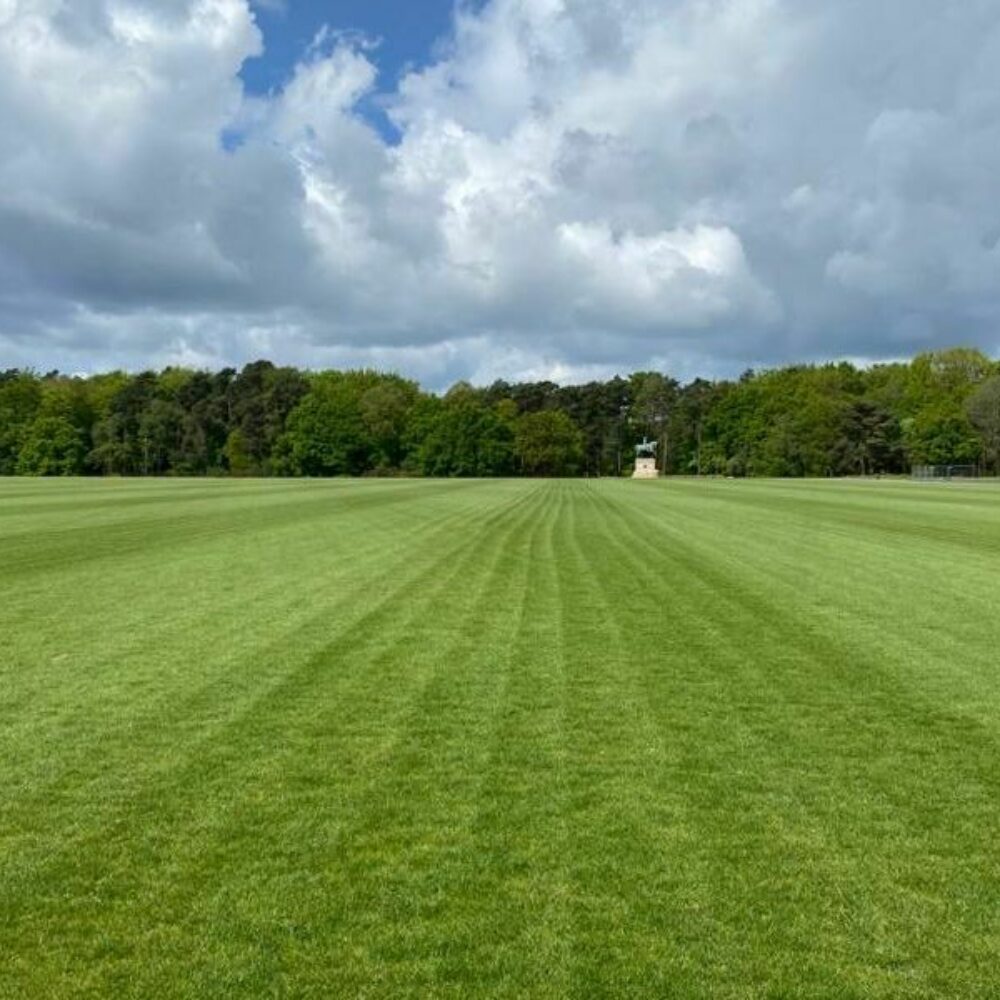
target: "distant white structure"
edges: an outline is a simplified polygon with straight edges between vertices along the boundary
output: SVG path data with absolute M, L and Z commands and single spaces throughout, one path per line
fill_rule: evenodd
M 660 476 L 655 455 L 656 443 L 644 439 L 643 443 L 636 446 L 636 459 L 632 479 L 656 479 Z

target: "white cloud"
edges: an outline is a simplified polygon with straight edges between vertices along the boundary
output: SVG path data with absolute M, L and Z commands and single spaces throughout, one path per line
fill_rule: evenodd
M 310 47 L 284 91 L 263 99 L 246 97 L 237 76 L 243 61 L 261 51 L 262 39 L 246 0 L 0 0 L 0 362 L 78 369 L 184 360 L 240 362 L 262 353 L 303 364 L 384 363 L 433 379 L 547 373 L 566 379 L 657 363 L 688 374 L 734 371 L 749 363 L 831 356 L 879 357 L 958 340 L 1000 345 L 1000 12 L 994 0 L 942 5 L 925 0 L 888 0 L 878 5 L 792 0 L 493 0 L 476 14 L 460 8 L 453 39 L 438 63 L 406 77 L 387 103 L 401 140 L 390 146 L 355 110 L 377 86 L 376 51 L 349 36 L 327 35 Z
M 759 322 L 775 315 L 769 292 L 757 283 L 750 272 L 740 240 L 730 228 L 699 225 L 693 228 L 664 231 L 645 237 L 629 232 L 617 236 L 605 225 L 573 223 L 560 226 L 559 235 L 568 255 L 579 263 L 583 272 L 577 286 L 582 290 L 580 305 L 585 303 L 607 317 L 618 317 L 620 322 L 651 326 L 661 323 L 699 328 L 721 320 Z

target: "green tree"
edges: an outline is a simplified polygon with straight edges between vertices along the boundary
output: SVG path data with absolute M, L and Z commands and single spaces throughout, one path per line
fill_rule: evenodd
M 21 448 L 41 405 L 42 391 L 40 380 L 30 373 L 13 370 L 0 373 L 0 475 L 11 475 L 16 472 Z
M 230 429 L 239 431 L 242 450 L 252 474 L 269 475 L 272 451 L 284 431 L 288 417 L 309 390 L 309 381 L 302 373 L 290 368 L 278 368 L 270 362 L 261 360 L 247 365 L 228 386 L 229 423 Z
M 156 397 L 157 375 L 152 372 L 143 372 L 122 380 L 106 402 L 103 415 L 96 423 L 93 430 L 94 447 L 89 460 L 107 474 L 144 475 L 149 473 L 149 450 L 140 437 L 140 428 L 145 412 Z
M 172 469 L 180 475 L 197 475 L 223 470 L 226 463 L 224 451 L 228 434 L 228 411 L 227 392 L 234 373 L 229 369 L 213 375 L 205 372 L 192 372 L 173 394 L 173 400 L 183 413 L 177 442 L 170 459 Z
M 513 434 L 511 426 L 512 415 L 501 402 L 495 407 L 486 406 L 474 391 L 469 392 L 463 387 L 457 391 L 453 390 L 442 400 L 431 398 L 421 401 L 414 409 L 408 433 L 411 451 L 410 467 L 423 475 L 455 477 L 490 477 L 508 475 L 513 471 Z
M 16 471 L 19 475 L 42 476 L 65 476 L 78 475 L 83 471 L 86 449 L 82 432 L 67 419 L 59 416 L 40 416 L 30 425 L 20 450 Z
M 86 378 L 12 370 L 0 373 L 0 473 L 69 471 L 113 474 L 352 475 L 399 469 L 424 475 L 469 476 L 620 473 L 635 441 L 645 435 L 659 438 L 663 466 L 672 472 L 744 475 L 816 476 L 899 471 L 911 464 L 968 464 L 981 460 L 1000 471 L 1000 368 L 978 350 L 959 348 L 922 354 L 911 361 L 858 369 L 846 363 L 747 372 L 736 381 L 695 381 L 683 387 L 661 372 L 636 372 L 628 378 L 563 387 L 547 381 L 515 384 L 497 381 L 484 390 L 460 381 L 442 397 L 424 395 L 413 381 L 373 371 L 305 373 L 262 361 L 213 373 L 175 367 L 133 375 L 117 372 Z
M 150 400 L 139 420 L 137 434 L 141 458 L 143 475 L 160 475 L 178 468 L 182 441 L 185 433 L 186 416 L 184 410 L 173 400 L 158 397 Z
M 867 475 L 877 473 L 901 471 L 902 455 L 902 432 L 899 422 L 893 414 L 869 399 L 860 399 L 855 401 L 844 410 L 839 437 L 834 446 L 835 469 L 838 473 Z
M 711 464 L 705 450 L 705 432 L 708 416 L 724 388 L 717 384 L 703 379 L 697 379 L 680 390 L 675 404 L 671 412 L 668 433 L 666 458 L 668 470 L 678 473 L 699 475 L 708 470 Z
M 419 396 L 419 390 L 416 385 L 396 376 L 379 376 L 378 382 L 361 392 L 358 403 L 363 424 L 372 452 L 371 460 L 377 468 L 399 469 L 405 458 L 405 438 L 410 412 Z
M 916 416 L 903 420 L 903 436 L 910 464 L 917 465 L 977 464 L 981 454 L 981 443 L 963 407 L 949 400 L 940 400 L 920 410 Z
M 561 387 L 555 395 L 555 407 L 571 418 L 583 434 L 584 458 L 583 470 L 589 475 L 621 475 L 627 451 L 631 448 L 633 433 L 629 426 L 630 383 L 617 376 L 606 382 L 592 382 L 584 385 Z
M 992 467 L 994 472 L 1000 474 L 1000 375 L 995 375 L 980 384 L 966 400 L 966 413 L 972 425 L 980 435 L 985 466 Z
M 253 476 L 255 468 L 253 461 L 248 452 L 242 432 L 238 429 L 233 429 L 228 435 L 223 450 L 223 456 L 230 475 L 237 477 Z
M 523 471 L 531 476 L 569 476 L 577 473 L 583 460 L 583 438 L 578 428 L 566 414 L 560 411 L 550 410 L 523 414 L 517 420 L 515 431 L 515 454 Z
M 329 373 L 313 380 L 310 390 L 288 417 L 286 432 L 281 437 L 277 450 L 277 470 L 285 474 L 319 477 L 347 475 L 357 475 L 365 471 L 369 463 L 369 442 L 359 403 L 360 393 L 349 377 L 340 373 Z

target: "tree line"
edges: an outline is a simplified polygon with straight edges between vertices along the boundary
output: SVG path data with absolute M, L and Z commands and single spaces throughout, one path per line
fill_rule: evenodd
M 803 477 L 902 473 L 917 465 L 967 464 L 1000 473 L 1000 365 L 975 349 L 957 348 L 921 354 L 911 361 L 860 368 L 846 362 L 747 372 L 737 380 L 695 380 L 683 385 L 665 373 L 650 371 L 575 386 L 497 381 L 485 388 L 459 382 L 442 395 L 424 392 L 413 380 L 374 371 L 303 371 L 262 361 L 214 372 L 171 367 L 159 372 L 115 372 L 84 377 L 11 369 L 0 373 L 0 475 L 263 476 L 412 475 L 450 477 L 622 475 L 631 471 L 635 444 L 644 438 L 657 440 L 663 470 L 671 474 Z

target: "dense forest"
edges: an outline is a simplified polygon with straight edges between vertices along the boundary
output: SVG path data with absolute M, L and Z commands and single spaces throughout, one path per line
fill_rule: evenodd
M 575 386 L 499 381 L 482 389 L 460 382 L 440 397 L 399 376 L 371 371 L 302 371 L 261 361 L 216 373 L 177 368 L 134 374 L 119 372 L 84 377 L 16 370 L 0 371 L 0 474 L 45 475 L 321 476 L 358 475 L 490 476 L 525 475 L 619 475 L 629 473 L 637 440 L 656 438 L 665 472 L 677 474 L 748 476 L 834 476 L 905 472 L 919 464 L 969 464 L 997 472 L 1000 461 L 1000 365 L 974 349 L 961 348 L 919 355 L 910 363 L 883 364 L 863 369 L 844 363 L 747 372 L 736 381 L 696 380 L 685 385 L 658 371 Z

